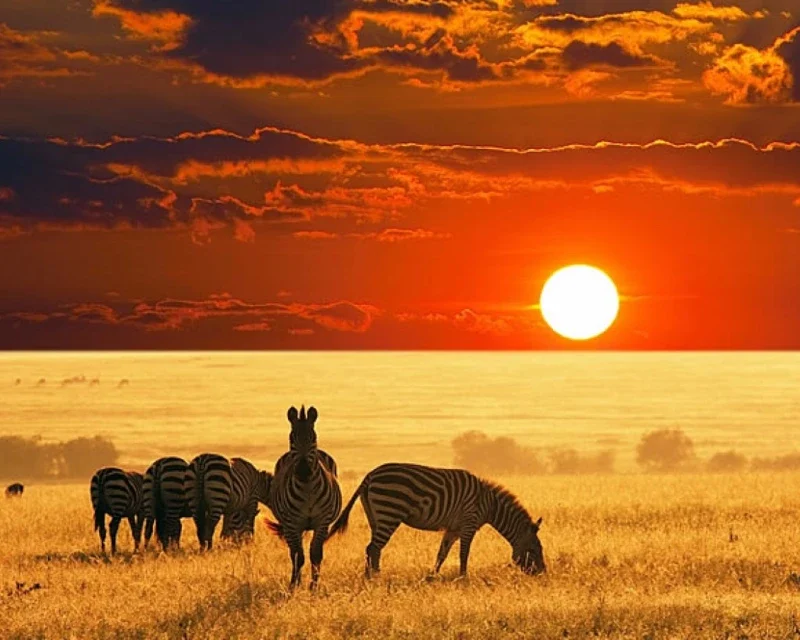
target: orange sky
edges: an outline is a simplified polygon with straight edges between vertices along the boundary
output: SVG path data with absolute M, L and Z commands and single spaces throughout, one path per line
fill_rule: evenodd
M 0 348 L 737 349 L 800 348 L 800 6 L 793 0 L 741 0 L 725 3 L 642 0 L 243 0 L 231 4 L 212 0 L 0 0 L 0 291 Z M 548 274 L 572 262 L 593 263 L 611 274 L 623 296 L 619 319 L 608 333 L 588 343 L 570 344 L 545 327 L 533 305 Z

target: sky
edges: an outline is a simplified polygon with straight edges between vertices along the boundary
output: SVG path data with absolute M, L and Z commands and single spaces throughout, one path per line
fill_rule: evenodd
M 794 349 L 800 346 L 800 3 L 796 0 L 677 2 L 673 0 L 294 0 L 0 0 L 0 349 Z M 535 304 L 548 274 L 572 262 L 594 264 L 612 276 L 622 296 L 619 317 L 608 333 L 583 344 L 562 339 L 545 325 Z

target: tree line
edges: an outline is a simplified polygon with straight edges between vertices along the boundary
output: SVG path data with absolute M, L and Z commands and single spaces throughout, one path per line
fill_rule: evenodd
M 0 436 L 0 475 L 7 478 L 45 480 L 50 479 L 89 478 L 98 467 L 115 465 L 119 458 L 119 453 L 112 441 L 101 436 L 75 438 L 64 442 L 44 442 L 40 436 L 28 438 L 20 436 Z
M 506 436 L 492 437 L 481 431 L 469 431 L 459 435 L 451 441 L 455 466 L 465 468 L 479 474 L 513 474 L 518 475 L 614 473 L 616 454 L 612 448 L 590 454 L 582 453 L 570 448 L 542 451 L 519 443 L 516 439 Z M 697 455 L 693 440 L 681 429 L 659 429 L 644 434 L 636 448 L 636 462 L 643 471 L 659 472 L 703 471 L 708 472 L 781 471 L 800 470 L 800 453 L 795 452 L 773 457 L 749 457 L 733 450 L 718 452 L 704 460 Z

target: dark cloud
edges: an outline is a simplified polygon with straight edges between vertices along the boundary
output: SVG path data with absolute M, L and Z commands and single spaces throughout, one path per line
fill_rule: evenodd
M 219 131 L 181 135 L 171 138 L 153 138 L 119 139 L 97 145 L 78 142 L 0 138 L 0 215 L 7 223 L 3 226 L 85 227 L 102 229 L 125 228 L 158 228 L 189 225 L 198 220 L 230 222 L 235 219 L 291 220 L 303 216 L 299 210 L 272 206 L 267 202 L 248 203 L 230 194 L 208 197 L 179 184 L 199 179 L 197 174 L 224 177 L 237 172 L 237 167 L 254 163 L 320 161 L 332 160 L 345 153 L 339 145 L 266 128 L 246 137 Z
M 729 195 L 782 194 L 793 200 L 800 197 L 800 145 L 776 143 L 760 148 L 744 140 L 676 144 L 660 141 L 649 144 L 602 143 L 548 148 L 521 149 L 459 145 L 449 146 L 410 144 L 370 145 L 348 140 L 327 140 L 275 129 L 262 129 L 247 137 L 221 131 L 199 132 L 167 138 L 115 139 L 103 144 L 49 140 L 0 138 L 0 237 L 7 239 L 38 229 L 78 229 L 175 228 L 188 230 L 195 242 L 206 243 L 214 231 L 228 226 L 240 241 L 252 242 L 257 234 L 252 222 L 302 223 L 321 216 L 373 224 L 399 217 L 426 202 L 482 200 L 545 189 L 583 188 L 592 193 L 627 184 L 699 194 Z M 386 242 L 444 236 L 419 229 L 388 228 L 382 231 L 361 228 L 338 234 Z M 314 233 L 309 227 L 292 230 Z
M 449 4 L 441 2 L 417 2 L 412 4 L 387 0 L 364 2 L 357 0 L 309 0 L 288 2 L 284 0 L 247 0 L 221 4 L 216 0 L 96 0 L 99 14 L 115 14 L 126 27 L 140 37 L 168 42 L 161 50 L 163 57 L 197 65 L 210 74 L 241 80 L 257 77 L 292 78 L 307 81 L 320 81 L 335 76 L 357 72 L 374 64 L 373 60 L 355 55 L 346 36 L 338 30 L 339 24 L 357 10 L 364 10 L 374 14 L 391 13 L 447 18 L 453 11 Z M 168 25 L 164 25 L 164 16 L 172 17 Z
M 188 26 L 176 43 L 164 54 L 168 57 L 191 61 L 212 73 L 238 78 L 259 75 L 291 76 L 306 79 L 320 79 L 354 70 L 365 63 L 342 55 L 342 48 L 337 48 L 334 43 L 323 45 L 312 40 L 313 32 L 328 30 L 351 11 L 353 3 L 348 0 L 308 0 L 301 2 L 286 2 L 282 0 L 244 0 L 221 3 L 216 0 L 117 0 L 106 3 L 118 9 L 148 15 L 171 11 L 189 18 Z
M 450 36 L 438 33 L 427 42 L 425 47 L 418 49 L 410 49 L 403 47 L 396 47 L 384 49 L 375 54 L 377 59 L 393 67 L 406 67 L 410 69 L 429 71 L 443 71 L 450 80 L 465 83 L 496 80 L 513 77 L 514 68 L 507 65 L 489 63 L 481 57 L 480 53 L 475 49 L 465 51 L 459 50 Z
M 12 325 L 22 323 L 35 325 L 74 323 L 136 328 L 146 331 L 170 331 L 183 329 L 201 322 L 224 321 L 230 330 L 243 331 L 265 331 L 274 330 L 284 333 L 309 330 L 316 328 L 330 331 L 362 333 L 370 328 L 374 317 L 380 313 L 375 306 L 344 301 L 321 304 L 266 302 L 268 303 L 250 303 L 235 298 L 228 294 L 218 294 L 203 300 L 166 299 L 152 302 L 106 304 L 93 302 L 62 305 L 57 310 L 44 312 L 11 312 L 0 315 L 0 322 Z
M 621 68 L 654 66 L 656 61 L 653 57 L 636 54 L 627 50 L 617 42 L 611 42 L 605 45 L 593 43 L 585 43 L 581 41 L 572 41 L 562 52 L 562 58 L 565 64 L 569 69 L 573 70 L 596 66 L 608 66 Z

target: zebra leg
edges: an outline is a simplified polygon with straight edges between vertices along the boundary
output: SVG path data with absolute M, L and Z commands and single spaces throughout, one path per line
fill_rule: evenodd
M 400 522 L 387 523 L 383 522 L 377 530 L 372 531 L 371 541 L 366 548 L 366 562 L 365 577 L 369 579 L 376 573 L 380 572 L 380 560 L 381 552 L 390 538 L 399 526 Z
M 182 523 L 180 517 L 178 517 L 175 522 L 174 527 L 174 532 L 172 536 L 169 541 L 169 544 L 175 548 L 180 548 L 180 540 L 182 532 Z
M 140 545 L 142 526 L 142 521 L 140 517 L 129 516 L 127 519 L 131 528 L 132 535 L 134 542 L 134 551 L 137 553 Z
M 312 568 L 312 577 L 310 587 L 313 591 L 316 587 L 319 579 L 321 565 L 323 558 L 323 547 L 328 534 L 328 527 L 324 526 L 315 530 L 310 547 L 310 557 Z
M 213 538 L 215 530 L 220 518 L 219 515 L 210 514 L 206 521 L 206 542 L 208 550 L 212 550 Z
M 462 533 L 460 539 L 460 576 L 466 576 L 467 572 L 467 567 L 471 544 L 476 532 L 476 531 L 470 528 Z
M 154 519 L 149 517 L 145 520 L 144 543 L 144 549 L 147 550 L 150 541 L 152 537 L 154 524 Z
M 205 516 L 202 512 L 193 518 L 196 526 L 196 532 L 201 551 L 205 550 L 206 547 L 205 542 Z
M 445 531 L 444 535 L 441 542 L 437 556 L 434 573 L 438 573 L 442 565 L 445 561 L 451 549 L 458 537 L 458 533 L 451 531 Z
M 292 532 L 287 534 L 286 541 L 289 547 L 292 564 L 292 576 L 289 588 L 293 589 L 298 586 L 301 580 L 302 568 L 305 563 L 305 559 L 302 544 L 302 532 Z
M 179 547 L 179 543 L 182 525 L 179 516 L 170 514 L 165 517 L 162 545 L 165 551 L 174 547 Z
M 116 552 L 116 541 L 117 535 L 121 520 L 121 518 L 117 516 L 113 516 L 110 525 L 111 551 L 113 556 Z
M 101 544 L 101 550 L 104 555 L 106 552 L 106 538 L 107 532 L 105 522 L 105 515 L 104 513 L 98 523 L 98 530 L 100 538 Z

